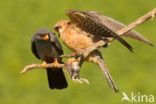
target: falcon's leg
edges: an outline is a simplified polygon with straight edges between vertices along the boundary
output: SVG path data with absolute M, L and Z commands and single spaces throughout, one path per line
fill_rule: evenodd
M 79 56 L 79 53 L 81 52 L 76 51 L 78 52 L 74 52 L 66 55 L 62 55 L 59 57 L 67 57 L 65 58 L 75 57 Z
M 42 66 L 44 68 L 48 67 L 47 66 L 47 62 L 45 61 L 43 61 Z
M 80 83 L 80 84 L 84 83 L 89 84 L 89 81 L 87 79 L 83 78 L 75 79 L 76 78 L 72 79 L 75 83 Z
M 66 64 L 72 64 L 74 62 L 79 62 L 79 59 L 71 58 L 69 58 L 66 62 Z
M 118 89 L 111 76 L 105 63 L 100 52 L 98 51 L 94 51 L 94 53 L 90 55 L 88 60 L 91 62 L 98 64 L 98 65 L 103 72 L 108 83 L 111 88 L 116 92 L 118 92 Z
M 59 68 L 60 63 L 59 63 L 57 58 L 55 58 L 53 63 L 51 64 L 55 65 L 53 66 L 57 68 L 58 66 Z

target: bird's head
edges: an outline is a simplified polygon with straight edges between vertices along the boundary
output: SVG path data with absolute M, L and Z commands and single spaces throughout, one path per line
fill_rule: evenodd
M 68 20 L 62 20 L 58 22 L 54 25 L 55 32 L 56 30 L 59 34 L 60 35 L 67 29 L 70 24 L 70 21 Z
M 35 38 L 39 40 L 47 41 L 50 40 L 50 34 L 49 36 L 50 32 L 50 31 L 46 29 L 39 29 L 35 35 Z

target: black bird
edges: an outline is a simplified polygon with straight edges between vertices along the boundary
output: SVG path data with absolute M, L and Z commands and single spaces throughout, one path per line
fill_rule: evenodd
M 46 65 L 46 63 L 62 63 L 62 58 L 58 57 L 63 54 L 63 51 L 61 46 L 57 38 L 54 33 L 53 33 L 47 29 L 39 29 L 36 34 L 34 34 L 33 38 L 32 36 L 31 49 L 32 51 L 35 56 L 39 59 L 43 61 L 43 64 L 41 65 Z M 47 73 L 48 77 L 49 87 L 52 89 L 62 89 L 67 87 L 68 85 L 67 81 L 66 80 L 65 76 L 62 69 L 56 68 L 47 68 Z

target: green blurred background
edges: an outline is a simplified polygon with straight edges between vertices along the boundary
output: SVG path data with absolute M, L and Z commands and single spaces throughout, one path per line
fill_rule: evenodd
M 120 104 L 122 103 L 127 104 L 131 104 L 127 102 L 121 102 L 122 92 L 125 92 L 130 95 L 131 92 L 144 94 L 149 95 L 151 94 L 156 96 L 156 81 L 155 83 L 156 75 L 156 47 L 151 47 L 140 42 L 130 39 L 126 39 L 134 48 L 134 53 L 130 53 L 126 48 L 116 41 L 111 44 L 109 48 L 105 49 L 101 49 L 106 62 L 112 75 L 120 90 L 120 93 L 117 94 L 113 92 L 111 88 L 109 88 L 105 80 L 103 75 L 97 66 L 93 64 L 89 63 L 85 63 L 81 69 L 81 76 L 88 79 L 91 83 L 89 85 L 81 84 L 76 84 L 72 82 L 68 74 L 66 73 L 67 78 L 69 83 L 69 87 L 64 90 L 50 90 L 48 87 L 46 71 L 42 70 L 34 70 L 22 75 L 18 72 L 26 65 L 35 62 L 42 62 L 35 58 L 31 52 L 30 45 L 30 41 L 33 34 L 38 28 L 45 27 L 52 29 L 53 26 L 58 20 L 67 18 L 63 11 L 70 9 L 91 10 L 101 11 L 105 15 L 112 17 L 126 24 L 130 23 L 147 12 L 156 7 L 156 0 L 55 0 L 57 1 L 51 0 L 0 0 L 0 104 L 64 104 Z M 153 21 L 149 21 L 136 28 L 136 30 L 144 35 L 156 45 L 156 19 Z M 63 46 L 64 50 L 66 54 L 71 52 L 67 47 Z

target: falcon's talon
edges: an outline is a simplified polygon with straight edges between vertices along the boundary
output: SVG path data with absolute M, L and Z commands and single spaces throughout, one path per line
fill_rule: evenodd
M 75 52 L 70 54 L 64 55 L 59 56 L 61 57 L 69 58 L 73 57 L 77 57 L 81 55 L 80 52 Z
M 47 63 L 44 61 L 43 60 L 42 67 L 45 68 L 47 67 Z
M 59 64 L 57 63 L 52 63 L 55 68 L 59 68 Z
M 76 82 L 74 83 L 83 84 L 84 83 L 89 84 L 89 81 L 87 79 L 83 78 L 77 78 L 79 79 L 72 78 L 72 81 Z
M 57 67 L 55 68 L 59 67 L 59 63 L 60 64 L 56 58 L 53 63 L 52 63 L 54 67 Z
M 73 58 L 71 58 L 67 60 L 66 64 L 68 65 L 69 64 L 73 64 L 71 63 L 76 62 L 80 60 Z

